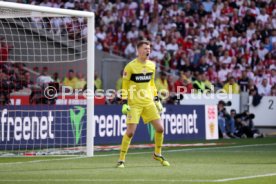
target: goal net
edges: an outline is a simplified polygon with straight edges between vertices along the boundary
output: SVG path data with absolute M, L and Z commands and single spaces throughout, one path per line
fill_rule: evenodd
M 94 91 L 94 14 L 90 12 L 78 11 L 36 6 L 5 2 L 0 2 L 0 9 L 0 121 L 0 156 L 25 155 L 77 155 L 81 154 L 89 156 L 93 156 L 93 147 L 94 133 L 92 120 L 94 113 L 94 100 L 92 95 L 85 93 L 89 88 L 89 92 Z

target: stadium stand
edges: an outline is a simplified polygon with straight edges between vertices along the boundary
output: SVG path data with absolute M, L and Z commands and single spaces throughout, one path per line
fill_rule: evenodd
M 97 50 L 123 57 L 127 60 L 131 60 L 136 54 L 135 46 L 138 40 L 145 39 L 152 41 L 152 50 L 150 59 L 156 62 L 157 68 L 161 75 L 157 77 L 158 88 L 167 89 L 171 92 L 189 93 L 209 89 L 212 84 L 217 89 L 221 89 L 236 94 L 243 92 L 247 92 L 257 100 L 264 96 L 276 96 L 276 2 L 272 0 L 258 0 L 254 1 L 240 0 L 197 0 L 193 1 L 185 0 L 171 0 L 167 1 L 149 0 L 102 0 L 96 1 L 82 0 L 9 0 L 13 2 L 44 6 L 96 12 L 95 31 L 95 46 Z M 63 71 L 48 71 L 47 66 L 39 65 L 27 65 L 14 62 L 20 58 L 10 58 L 9 53 L 15 51 L 12 44 L 18 44 L 18 42 L 10 42 L 8 38 L 0 37 L 0 105 L 10 104 L 9 95 L 13 93 L 19 94 L 26 92 L 31 96 L 30 103 L 36 103 L 36 92 L 33 86 L 40 85 L 38 81 L 45 80 L 63 85 L 67 82 L 80 89 L 85 88 L 86 80 L 83 76 L 84 71 L 74 71 L 70 65 Z M 59 44 L 69 49 L 74 48 L 75 53 L 86 41 L 87 29 L 85 19 L 77 18 L 65 18 L 56 17 L 52 18 L 32 18 L 27 25 L 15 20 L 14 24 L 36 33 L 37 35 L 53 40 L 59 40 Z M 229 126 L 232 134 L 226 135 L 224 130 L 219 130 L 224 138 L 244 136 L 244 132 L 234 135 L 233 125 Z M 116 104 L 115 94 L 111 94 L 111 98 L 106 99 L 106 104 Z M 97 82 L 95 86 L 99 89 L 103 88 L 101 78 L 96 74 Z M 186 90 L 177 91 L 177 87 L 185 87 Z M 254 137 L 253 128 L 248 137 Z M 19 52 L 25 52 L 23 46 L 14 46 L 23 49 Z M 222 121 L 222 127 L 226 127 L 227 122 Z M 163 103 L 175 103 L 170 99 Z M 71 41 L 63 42 L 65 37 Z M 60 55 L 68 55 L 65 51 Z M 202 80 L 204 87 L 199 84 Z M 72 83 L 70 78 L 75 79 Z
M 249 2 L 244 0 L 212 1 L 186 1 L 182 0 L 160 1 L 155 0 L 125 1 L 117 0 L 111 1 L 105 0 L 94 2 L 83 0 L 72 0 L 68 1 L 60 0 L 36 0 L 30 1 L 18 0 L 17 3 L 28 3 L 36 5 L 96 12 L 96 49 L 101 50 L 128 58 L 132 58 L 135 54 L 135 44 L 139 38 L 146 38 L 152 42 L 153 48 L 150 58 L 157 63 L 158 71 L 162 71 L 168 74 L 167 80 L 170 91 L 175 91 L 174 86 L 185 85 L 194 81 L 199 73 L 204 72 L 206 84 L 211 82 L 218 90 L 227 84 L 229 79 L 236 81 L 239 86 L 239 91 L 249 90 L 249 81 L 253 80 L 257 90 L 265 91 L 262 95 L 276 94 L 270 90 L 275 89 L 276 75 L 276 18 L 275 1 L 253 1 Z M 81 40 L 82 35 L 86 34 L 85 23 L 82 19 L 55 18 L 49 19 L 46 25 L 38 19 L 34 19 L 35 25 L 50 31 L 55 31 L 55 36 L 64 35 L 67 31 L 69 39 L 85 44 L 85 40 Z M 80 29 L 75 35 L 70 34 L 70 29 Z

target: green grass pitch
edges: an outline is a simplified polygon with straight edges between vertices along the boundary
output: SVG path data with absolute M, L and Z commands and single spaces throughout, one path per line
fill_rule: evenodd
M 116 161 L 118 157 L 118 151 L 96 152 L 95 157 L 91 158 L 69 157 L 26 157 L 0 158 L 0 183 L 3 184 L 30 184 L 34 183 L 45 184 L 74 184 L 109 183 L 132 184 L 130 183 L 152 184 L 156 183 L 161 184 L 165 183 L 182 184 L 190 183 L 207 184 L 211 183 L 234 184 L 276 184 L 276 138 L 266 138 L 262 139 L 239 139 L 212 141 L 219 142 L 232 143 L 224 146 L 215 146 L 195 148 L 188 147 L 186 148 L 165 148 L 163 154 L 171 162 L 171 167 L 164 167 L 158 162 L 152 159 L 152 149 L 131 149 L 127 157 L 126 168 L 122 169 L 115 168 Z

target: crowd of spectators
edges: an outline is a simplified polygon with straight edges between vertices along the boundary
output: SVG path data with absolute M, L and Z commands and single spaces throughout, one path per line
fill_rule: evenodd
M 84 43 L 86 42 L 87 34 L 87 23 L 85 19 L 80 17 L 53 17 L 49 16 L 51 17 L 32 17 L 30 20 L 32 24 L 33 27 L 40 29 L 44 29 L 55 35 L 66 36 L 71 39 L 73 40 L 80 41 Z M 18 3 L 23 3 L 41 6 L 47 7 L 60 8 L 70 9 L 84 11 L 92 11 L 91 1 L 89 0 L 80 0 L 82 1 L 69 0 L 63 1 L 65 0 L 17 0 Z
M 71 91 L 78 90 L 78 92 L 84 91 L 86 87 L 86 80 L 83 73 L 81 72 L 76 71 L 73 69 L 69 69 L 63 79 L 60 78 L 58 72 L 55 72 L 51 75 L 49 71 L 48 67 L 43 67 L 40 72 L 39 69 L 35 67 L 34 71 L 35 70 L 37 70 L 39 74 L 35 82 L 36 85 L 31 87 L 32 91 L 32 92 L 30 96 L 30 103 L 35 104 L 55 104 L 55 100 L 57 99 L 58 93 L 61 93 L 64 89 L 66 93 L 67 92 Z M 62 89 L 62 86 L 66 86 L 66 88 Z
M 30 104 L 44 104 L 49 102 L 45 97 L 45 88 L 51 85 L 56 88 L 57 92 L 58 92 L 62 85 L 76 89 L 81 90 L 85 89 L 86 84 L 86 80 L 83 73 L 79 72 L 76 72 L 72 69 L 69 70 L 64 78 L 61 79 L 58 72 L 53 73 L 49 72 L 49 68 L 45 66 L 41 68 L 37 67 L 37 66 L 32 69 L 28 67 L 23 63 L 12 62 L 8 60 L 10 51 L 13 49 L 13 45 L 6 41 L 4 37 L 0 37 L 0 105 L 10 104 L 10 96 L 13 92 L 17 92 L 21 90 L 24 92 L 24 89 L 28 89 L 31 91 L 30 98 Z M 95 80 L 97 81 L 97 89 L 101 88 L 101 83 L 100 79 L 96 79 L 97 76 L 95 74 Z
M 12 63 L 8 62 L 7 63 L 10 50 L 14 47 L 7 41 L 6 41 L 4 37 L 0 37 L 0 103 L 1 105 L 8 104 L 9 102 L 9 96 L 11 92 L 19 90 L 25 87 L 28 87 L 32 82 L 30 77 L 30 73 L 24 69 L 24 64 L 20 63 Z
M 209 0 L 203 1 L 161 1 L 145 0 L 135 1 L 107 0 L 94 2 L 86 0 L 72 0 L 68 1 L 58 0 L 36 0 L 28 1 L 18 0 L 19 3 L 28 3 L 36 5 L 88 11 L 92 11 L 96 13 L 95 33 L 96 37 L 96 48 L 102 50 L 125 56 L 129 59 L 135 57 L 136 51 L 135 47 L 138 39 L 146 39 L 152 41 L 152 50 L 150 58 L 156 62 L 158 71 L 162 71 L 156 81 L 158 90 L 165 89 L 174 93 L 178 87 L 185 87 L 185 90 L 179 92 L 191 93 L 193 89 L 198 90 L 202 87 L 198 82 L 204 82 L 204 88 L 209 89 L 212 84 L 218 89 L 222 88 L 229 93 L 239 93 L 247 90 L 250 94 L 269 95 L 276 96 L 276 61 L 276 18 L 275 1 L 249 1 L 243 0 L 213 1 Z M 45 28 L 56 34 L 67 34 L 72 39 L 83 42 L 87 32 L 85 19 L 73 17 L 69 18 L 52 17 L 47 19 L 33 18 L 34 25 L 40 28 Z M 17 80 L 23 75 L 25 80 L 30 82 L 29 72 L 23 71 L 19 66 L 14 68 L 10 63 L 1 64 L 1 78 L 6 80 L 1 80 L 1 85 L 11 85 L 7 89 L 20 89 L 24 83 Z M 85 84 L 84 76 L 80 73 L 75 74 L 71 69 L 62 84 L 76 88 L 83 88 Z M 1 39 L 0 59 L 2 63 L 7 60 L 8 53 L 10 48 L 5 41 Z M 101 82 L 95 75 L 96 88 L 100 88 Z M 58 72 L 50 80 L 58 79 Z M 38 72 L 43 74 L 43 70 Z M 179 76 L 175 79 L 174 75 Z
M 195 81 L 199 80 L 204 82 L 206 86 L 211 83 L 218 89 L 223 88 L 226 92 L 237 93 L 244 91 L 257 90 L 260 95 L 275 95 L 276 71 L 276 18 L 275 1 L 249 1 L 245 0 L 235 1 L 231 0 L 225 1 L 213 1 L 209 0 L 203 1 L 142 1 L 142 3 L 132 2 L 128 1 L 124 3 L 120 1 L 116 1 L 116 3 L 106 2 L 102 5 L 101 12 L 98 8 L 97 14 L 101 17 L 97 24 L 96 33 L 97 38 L 103 41 L 98 43 L 103 50 L 118 53 L 124 50 L 124 55 L 129 58 L 133 58 L 136 55 L 135 46 L 137 39 L 146 38 L 152 42 L 152 48 L 151 59 L 157 62 L 158 70 L 179 75 L 178 81 L 169 75 L 162 79 L 161 87 L 166 88 L 170 91 L 176 91 L 178 86 L 186 86 L 186 92 L 190 93 L 191 89 L 199 89 L 195 85 Z M 108 42 L 109 49 L 105 47 L 105 42 Z M 253 90 L 249 87 L 253 84 Z
M 95 29 L 95 43 L 97 49 L 123 56 L 130 60 L 136 56 L 136 44 L 139 39 L 146 39 L 152 42 L 152 48 L 150 59 L 156 62 L 159 75 L 156 80 L 157 90 L 167 90 L 171 92 L 190 93 L 210 89 L 214 86 L 215 90 L 223 89 L 228 93 L 238 94 L 243 90 L 254 96 L 276 96 L 276 0 L 196 0 L 192 1 L 186 0 L 170 0 L 166 1 L 150 0 L 97 0 L 18 0 L 18 3 L 26 3 L 35 5 L 95 12 L 96 16 Z M 38 71 L 39 75 L 34 83 L 31 79 L 30 73 L 23 68 L 24 64 L 13 64 L 6 62 L 10 47 L 1 37 L 0 44 L 0 104 L 8 103 L 8 96 L 11 91 L 18 90 L 36 84 L 43 89 L 45 84 L 56 83 L 77 89 L 86 89 L 86 81 L 83 74 L 70 69 L 65 78 L 61 80 L 58 73 L 49 74 L 47 66 Z M 50 32 L 57 35 L 65 35 L 76 41 L 86 42 L 87 30 L 86 20 L 78 17 L 49 17 L 47 18 L 32 18 L 33 26 Z M 253 116 L 247 113 L 237 114 L 233 109 L 229 114 L 224 111 L 224 102 L 219 102 L 219 126 L 220 132 L 224 138 L 233 137 L 257 137 L 262 135 L 253 125 Z M 95 73 L 95 89 L 102 89 L 102 83 L 99 76 Z M 107 100 L 107 104 L 116 103 L 115 93 L 110 95 L 114 97 Z M 116 82 L 116 89 L 121 89 L 122 77 Z
M 188 86 L 185 92 L 189 92 L 191 88 L 196 88 L 193 83 L 197 78 L 203 78 L 206 84 L 213 84 L 217 90 L 222 88 L 233 93 L 238 93 L 242 91 L 248 91 L 253 94 L 256 89 L 260 95 L 275 95 L 276 71 L 276 4 L 275 0 L 223 0 L 197 0 L 193 1 L 185 0 L 171 0 L 167 1 L 149 0 L 101 0 L 97 1 L 79 0 L 31 0 L 24 3 L 29 3 L 37 5 L 95 12 L 96 16 L 95 28 L 96 48 L 108 52 L 124 56 L 130 59 L 135 57 L 137 40 L 146 39 L 152 41 L 152 50 L 150 58 L 157 63 L 158 70 L 169 74 L 166 78 L 169 91 L 176 91 L 177 86 Z M 78 18 L 57 18 L 44 21 L 34 19 L 37 26 L 45 27 L 57 34 L 62 34 L 65 30 L 70 38 L 82 41 L 87 33 L 85 20 Z M 17 0 L 23 4 L 24 0 Z M 197 77 L 202 73 L 204 77 Z M 179 79 L 174 79 L 175 74 Z M 44 22 L 38 25 L 39 21 Z M 45 22 L 49 25 L 44 26 Z

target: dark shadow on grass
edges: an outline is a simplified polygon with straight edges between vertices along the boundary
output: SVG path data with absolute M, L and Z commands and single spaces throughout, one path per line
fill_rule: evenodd
M 164 167 L 160 165 L 153 166 L 152 164 L 151 166 L 145 165 L 134 166 L 132 165 L 126 165 L 126 167 L 125 165 L 126 169 L 130 169 L 141 168 L 155 168 Z M 117 167 L 116 169 L 118 169 Z

